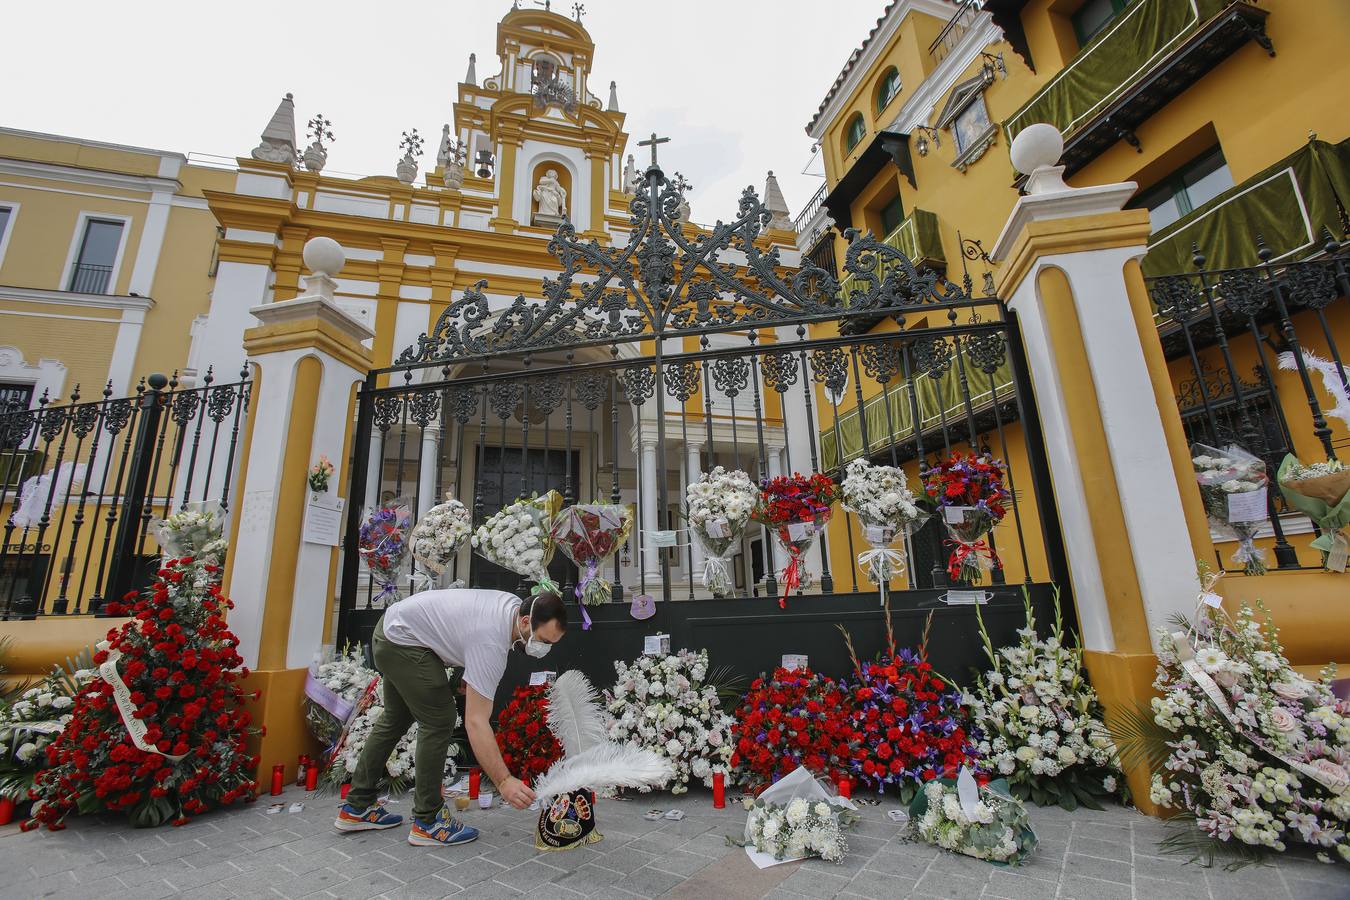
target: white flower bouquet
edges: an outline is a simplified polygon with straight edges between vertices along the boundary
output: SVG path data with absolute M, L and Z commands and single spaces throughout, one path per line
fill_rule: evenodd
M 674 768 L 674 777 L 665 787 L 675 794 L 686 792 L 692 780 L 711 788 L 715 771 L 729 776 L 729 761 L 734 749 L 731 733 L 734 721 L 721 707 L 717 687 L 710 683 L 707 651 L 682 650 L 664 657 L 642 656 L 631 663 L 615 661 L 616 683 L 605 695 L 610 721 L 607 735 L 612 742 L 642 747 L 669 759 Z
M 187 508 L 174 513 L 163 519 L 156 519 L 151 522 L 151 529 L 166 558 L 192 557 L 208 565 L 219 567 L 224 561 L 227 543 L 223 536 L 223 522 L 214 505 L 208 506 L 195 502 Z
M 489 561 L 536 583 L 552 585 L 546 570 L 555 548 L 550 536 L 550 524 L 561 505 L 561 496 L 554 490 L 541 496 L 519 499 L 488 518 L 473 534 L 471 543 L 475 551 Z
M 748 813 L 743 841 L 731 841 L 779 863 L 814 856 L 833 862 L 840 862 L 849 850 L 844 831 L 860 818 L 856 805 L 815 780 L 808 769 L 798 767 L 747 804 Z
M 1071 811 L 1081 805 L 1100 810 L 1099 798 L 1124 795 L 1125 783 L 1114 742 L 1104 722 L 1104 709 L 1084 670 L 1081 647 L 1070 645 L 1072 637 L 1063 626 L 1057 593 L 1054 600 L 1055 616 L 1048 637 L 1039 638 L 1029 595 L 1024 593 L 1026 626 L 1018 631 L 1019 644 L 995 649 L 976 606 L 977 618 L 990 668 L 975 682 L 970 706 L 981 737 L 977 748 L 985 766 L 1006 778 L 1012 795 L 1042 805 L 1057 804 Z
M 410 541 L 412 559 L 433 575 L 433 581 L 438 581 L 449 568 L 460 548 L 472 532 L 472 517 L 470 511 L 458 500 L 447 495 L 446 501 L 431 507 L 421 518 L 412 530 Z
M 382 701 L 376 700 L 357 713 L 349 724 L 346 735 L 329 765 L 325 777 L 330 785 L 338 786 L 351 780 L 362 750 L 371 730 L 383 709 Z M 386 780 L 382 779 L 381 787 L 396 793 L 404 792 L 414 782 L 418 727 L 415 722 L 400 739 L 385 765 Z M 461 748 L 453 742 L 448 749 L 443 782 L 448 786 L 456 780 L 458 772 L 457 758 Z M 457 720 L 457 728 L 462 719 L 462 715 Z
M 1238 447 L 1231 445 L 1222 451 L 1197 443 L 1191 448 L 1192 460 L 1205 508 L 1211 524 L 1220 534 L 1235 538 L 1239 544 L 1232 561 L 1242 563 L 1246 574 L 1259 576 L 1267 571 L 1264 552 L 1255 546 L 1254 539 L 1262 524 L 1268 519 L 1267 504 L 1268 479 L 1264 462 Z
M 698 480 L 689 484 L 686 489 L 686 513 L 691 534 L 706 554 L 701 584 L 717 596 L 730 595 L 734 590 L 728 561 L 739 543 L 759 496 L 758 489 L 745 472 L 716 466 L 711 472 L 701 473 Z
M 1304 466 L 1294 455 L 1286 455 L 1277 474 L 1277 481 L 1284 496 L 1290 504 L 1313 519 L 1322 534 L 1309 545 L 1324 554 L 1324 566 L 1331 571 L 1345 572 L 1350 554 L 1350 535 L 1345 527 L 1350 525 L 1350 469 L 1336 459 Z
M 1163 848 L 1209 858 L 1226 849 L 1248 859 L 1295 842 L 1310 846 L 1322 861 L 1350 861 L 1350 840 L 1345 829 L 1350 816 L 1350 704 L 1331 693 L 1331 669 L 1317 682 L 1299 676 L 1284 656 L 1274 624 L 1245 605 L 1233 618 L 1223 612 L 1219 595 L 1206 593 L 1194 626 L 1185 631 L 1160 632 L 1152 718 L 1134 722 L 1127 757 L 1135 753 L 1153 767 L 1150 797 L 1156 803 L 1178 809 L 1202 831 L 1201 837 L 1188 829 L 1165 840 Z
M 363 648 L 359 645 L 350 645 L 340 653 L 330 653 L 311 668 L 306 684 L 305 714 L 306 722 L 312 734 L 327 748 L 332 748 L 340 737 L 344 727 L 351 718 L 358 703 L 372 682 L 380 678 L 379 673 L 366 666 Z
M 927 783 L 915 797 L 910 808 L 912 828 L 919 838 L 942 849 L 1002 865 L 1019 865 L 1035 848 L 1037 841 L 1022 803 L 1009 794 L 1007 783 L 1000 779 L 979 788 L 971 788 L 968 795 L 963 797 L 957 782 L 951 779 L 935 779 Z
M 38 684 L 23 691 L 9 704 L 0 703 L 0 796 L 19 801 L 26 800 L 35 775 L 47 765 L 46 747 L 57 738 L 71 718 L 75 694 L 97 675 L 93 668 L 74 668 L 70 671 L 57 667 Z
M 863 457 L 848 463 L 842 485 L 843 508 L 857 515 L 863 526 L 863 536 L 871 548 L 858 556 L 858 564 L 884 595 L 891 578 L 905 573 L 905 557 L 903 549 L 894 546 L 926 521 L 929 515 L 919 506 L 913 493 L 908 487 L 905 474 L 901 468 L 890 466 L 873 466 Z

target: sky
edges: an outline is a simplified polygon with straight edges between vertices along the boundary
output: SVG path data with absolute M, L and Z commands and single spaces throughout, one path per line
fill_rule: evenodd
M 67 1 L 6 4 L 6 80 L 0 95 L 0 122 L 3 126 L 165 150 L 247 157 L 283 94 L 294 93 L 298 132 L 317 111 L 333 122 L 328 171 L 365 175 L 394 174 L 402 131 L 416 127 L 426 140 L 423 172 L 434 165 L 435 149 L 471 52 L 477 52 L 479 80 L 497 73 L 496 27 L 511 1 L 413 0 L 209 4 L 180 0 Z M 885 7 L 882 0 L 687 0 L 586 0 L 583 22 L 596 44 L 590 86 L 603 102 L 614 79 L 630 147 L 654 130 L 672 139 L 660 149 L 663 169 L 683 172 L 692 183 L 692 219 L 705 223 L 734 216 L 739 193 L 749 184 L 762 193 L 767 170 L 774 170 L 794 216 L 820 185 L 823 171 L 804 129 L 851 52 L 860 44 Z M 553 7 L 571 14 L 572 2 L 564 0 Z

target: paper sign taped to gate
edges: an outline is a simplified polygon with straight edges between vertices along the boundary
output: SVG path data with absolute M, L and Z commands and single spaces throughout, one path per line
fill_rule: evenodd
M 1254 491 L 1227 494 L 1229 523 L 1259 522 L 1268 518 L 1267 499 L 1267 487 L 1262 487 Z

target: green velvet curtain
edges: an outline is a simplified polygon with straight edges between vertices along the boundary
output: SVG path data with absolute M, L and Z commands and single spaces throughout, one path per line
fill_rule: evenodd
M 1246 267 L 1259 264 L 1255 237 L 1259 234 L 1277 259 L 1302 257 L 1317 251 L 1324 243 L 1323 228 L 1341 238 L 1343 210 L 1350 209 L 1350 138 L 1337 144 L 1313 140 L 1294 153 L 1226 191 L 1151 237 L 1149 251 L 1141 264 L 1145 275 L 1164 275 L 1194 271 L 1193 244 L 1201 248 L 1207 269 Z

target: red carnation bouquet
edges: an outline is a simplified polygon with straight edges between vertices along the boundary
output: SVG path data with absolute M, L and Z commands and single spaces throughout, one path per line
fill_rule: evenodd
M 562 748 L 547 724 L 548 712 L 548 685 L 516 687 L 511 700 L 498 715 L 496 737 L 505 764 L 510 772 L 527 784 L 531 784 L 562 757 Z
M 985 571 L 1003 567 L 992 545 L 984 539 L 1006 514 L 1011 495 L 1004 485 L 1002 462 L 989 462 L 972 454 L 954 454 L 931 469 L 924 476 L 927 496 L 939 513 L 951 537 L 947 543 L 953 548 L 948 561 L 948 574 L 954 583 L 979 584 Z
M 809 576 L 799 559 L 812 545 L 817 535 L 826 528 L 832 513 L 832 507 L 839 495 L 838 487 L 832 479 L 822 474 L 803 475 L 795 473 L 790 476 L 781 476 L 760 481 L 760 497 L 752 518 L 768 527 L 789 556 L 789 561 L 780 574 L 785 589 L 780 601 L 780 608 L 786 608 L 786 599 L 795 589 L 809 585 Z
M 771 676 L 757 677 L 736 712 L 732 735 L 734 750 L 730 762 L 733 780 L 757 791 L 800 766 L 819 776 L 838 779 L 848 772 L 857 747 L 849 723 L 851 703 L 848 693 L 832 680 L 807 669 L 789 670 L 778 667 Z

